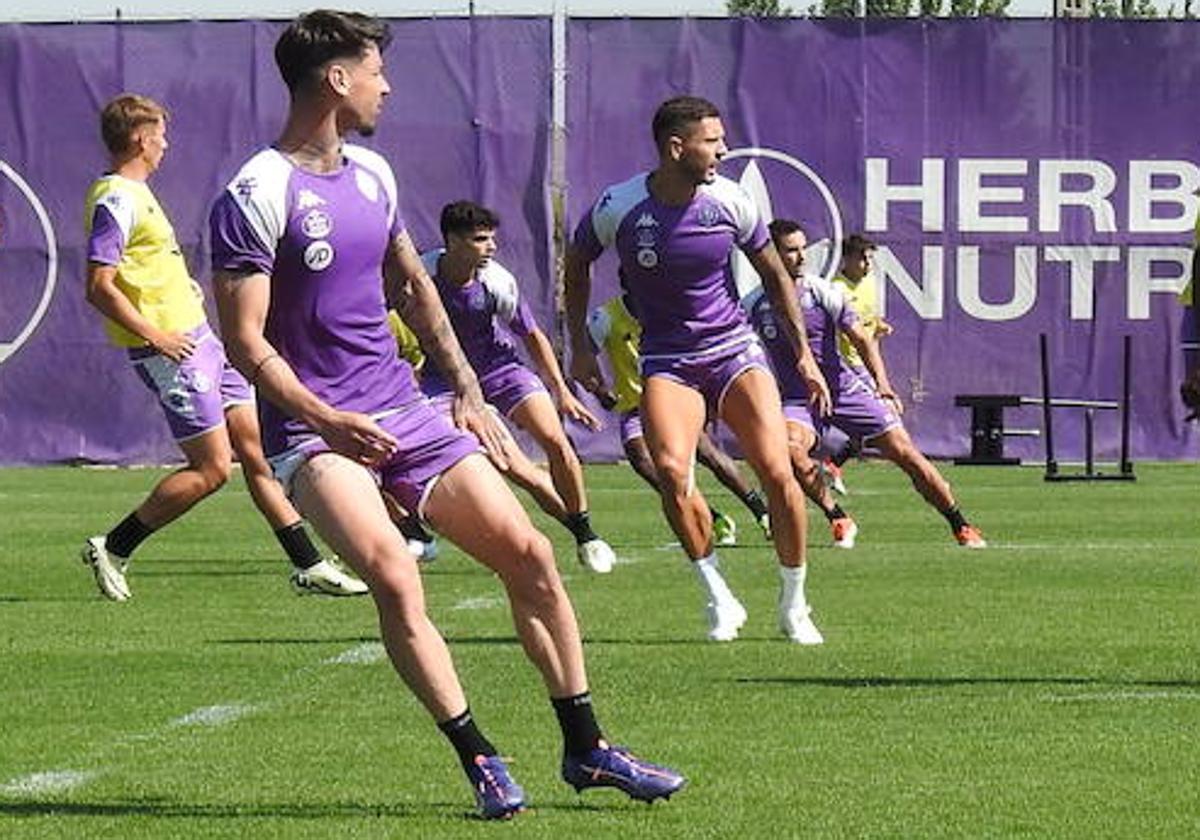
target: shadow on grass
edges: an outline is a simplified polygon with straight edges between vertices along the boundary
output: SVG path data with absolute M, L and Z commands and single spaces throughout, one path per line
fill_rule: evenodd
M 1095 677 L 1014 677 L 991 676 L 925 677 L 860 676 L 856 677 L 783 677 L 737 678 L 733 682 L 749 685 L 779 685 L 823 687 L 851 689 L 931 688 L 982 685 L 1035 685 L 1058 686 L 1089 686 L 1149 688 L 1200 688 L 1200 680 L 1126 680 Z
M 141 799 L 128 801 L 108 801 L 0 800 L 0 817 L 128 817 L 141 816 L 157 818 L 254 819 L 269 818 L 311 820 L 366 818 L 421 819 L 459 819 L 469 822 L 485 822 L 475 811 L 465 809 L 463 802 L 443 802 L 413 805 L 346 802 L 307 803 L 299 802 L 273 803 L 192 803 L 155 799 Z M 540 812 L 596 812 L 614 809 L 575 801 L 560 803 L 549 803 L 532 806 L 525 817 L 517 817 L 518 821 Z
M 208 644 L 240 646 L 275 645 L 308 645 L 353 644 L 380 642 L 379 636 L 351 636 L 347 637 L 315 637 L 311 638 L 289 637 L 235 638 L 210 640 Z M 585 636 L 583 640 L 586 645 L 605 645 L 647 647 L 703 646 L 712 647 L 713 643 L 701 637 L 649 639 L 637 638 L 606 638 Z M 445 641 L 451 645 L 464 647 L 479 646 L 520 646 L 519 638 L 510 635 L 484 636 L 477 635 L 465 636 L 442 634 Z
M 380 642 L 379 636 L 352 636 L 350 637 L 330 637 L 308 638 L 291 637 L 269 638 L 239 638 L 211 640 L 209 644 L 228 645 L 307 645 L 354 644 Z M 490 646 L 494 645 L 509 646 L 517 646 L 521 643 L 516 636 L 479 636 L 459 637 L 445 634 L 445 641 L 450 644 L 461 646 Z

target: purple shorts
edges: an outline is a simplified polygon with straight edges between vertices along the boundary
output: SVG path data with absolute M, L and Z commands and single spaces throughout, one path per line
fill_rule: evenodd
M 376 423 L 399 440 L 399 449 L 389 460 L 372 470 L 382 489 L 390 495 L 409 513 L 422 514 L 425 502 L 440 476 L 464 458 L 482 450 L 475 437 L 456 428 L 449 419 L 426 400 L 420 400 L 395 410 L 376 415 Z M 295 441 L 288 449 L 269 459 L 276 477 L 290 494 L 295 473 L 308 459 L 331 449 L 320 436 L 312 435 Z
M 485 402 L 495 407 L 503 417 L 508 417 L 517 406 L 535 393 L 549 393 L 539 377 L 523 365 L 516 363 L 506 363 L 479 375 L 479 383 Z M 432 400 L 441 400 L 453 395 L 449 385 L 439 377 L 422 382 L 426 395 Z
M 223 346 L 205 322 L 187 333 L 196 343 L 193 355 L 177 364 L 150 347 L 130 348 L 128 355 L 142 381 L 158 398 L 175 442 L 182 442 L 198 437 L 224 424 L 226 410 L 237 405 L 252 405 L 254 401 L 252 390 L 243 376 L 228 363 Z
M 867 375 L 843 370 L 832 392 L 833 408 L 831 415 L 821 418 L 814 418 L 808 406 L 807 399 L 799 399 L 793 394 L 784 395 L 783 411 L 786 420 L 812 429 L 822 437 L 831 426 L 838 428 L 854 439 L 868 441 L 902 425 L 901 421 L 889 404 L 877 396 L 872 383 Z
M 751 369 L 760 369 L 770 374 L 770 367 L 762 347 L 756 336 L 744 343 L 739 342 L 727 349 L 697 357 L 679 358 L 642 358 L 641 371 L 643 379 L 658 376 L 664 377 L 697 391 L 704 398 L 708 417 L 718 417 L 723 399 L 730 385 L 742 374 Z
M 620 437 L 623 446 L 636 439 L 644 437 L 644 433 L 639 411 L 635 409 L 631 411 L 620 413 L 618 418 Z
M 537 375 L 521 364 L 509 363 L 488 372 L 480 377 L 480 385 L 486 402 L 496 407 L 502 416 L 509 417 L 514 409 L 521 403 L 536 393 L 548 394 L 546 387 Z

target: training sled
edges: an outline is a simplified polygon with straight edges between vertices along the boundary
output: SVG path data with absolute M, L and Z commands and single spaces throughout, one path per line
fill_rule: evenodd
M 1046 481 L 1136 480 L 1129 454 L 1130 412 L 1131 336 L 1123 337 L 1122 394 L 1120 401 L 1052 397 L 1047 336 L 1043 333 L 1039 337 L 1041 397 L 1034 397 L 1011 394 L 961 394 L 955 396 L 955 406 L 971 408 L 971 450 L 968 456 L 954 459 L 957 465 L 1018 465 L 1021 459 L 1004 455 L 1004 442 L 1007 437 L 1041 437 L 1044 445 Z M 1084 423 L 1084 458 L 1081 470 L 1063 471 L 1055 453 L 1053 427 L 1055 409 L 1082 410 Z M 1118 411 L 1120 416 L 1121 440 L 1119 462 L 1104 465 L 1117 467 L 1117 472 L 1101 472 L 1094 456 L 1094 425 L 1097 411 Z M 1037 405 L 1042 407 L 1042 429 L 1006 429 L 1004 409 Z

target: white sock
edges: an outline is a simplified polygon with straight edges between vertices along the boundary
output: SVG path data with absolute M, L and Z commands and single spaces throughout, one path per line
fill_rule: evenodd
M 805 609 L 807 605 L 804 588 L 807 572 L 807 564 L 803 564 L 798 567 L 778 566 L 781 580 L 781 589 L 779 607 L 781 612 L 791 612 Z
M 711 601 L 716 602 L 723 602 L 735 600 L 732 592 L 725 581 L 719 570 L 719 562 L 714 552 L 705 557 L 692 561 L 692 565 L 697 574 Z

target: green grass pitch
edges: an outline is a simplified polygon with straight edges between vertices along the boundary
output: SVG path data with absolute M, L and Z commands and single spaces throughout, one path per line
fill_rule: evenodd
M 1046 485 L 1034 469 L 945 468 L 964 507 L 992 543 L 986 552 L 962 551 L 897 470 L 868 462 L 850 466 L 845 504 L 862 528 L 856 550 L 835 551 L 819 516 L 811 516 L 809 595 L 827 644 L 815 650 L 790 645 L 775 633 L 776 583 L 772 553 L 744 510 L 702 474 L 712 498 L 739 521 L 741 546 L 723 551 L 723 568 L 751 614 L 741 639 L 727 646 L 705 643 L 699 590 L 650 493 L 625 466 L 591 466 L 588 471 L 594 522 L 624 562 L 609 576 L 591 576 L 577 566 L 564 529 L 535 516 L 554 541 L 585 632 L 592 684 L 602 722 L 614 740 L 687 773 L 691 785 L 671 801 L 646 807 L 609 790 L 577 795 L 557 778 L 559 736 L 541 684 L 516 644 L 500 589 L 493 576 L 449 547 L 425 573 L 431 615 L 448 638 L 477 716 L 528 792 L 532 808 L 509 825 L 491 826 L 471 818 L 471 797 L 449 748 L 381 656 L 371 601 L 296 598 L 286 586 L 286 562 L 238 480 L 142 547 L 133 565 L 129 604 L 103 602 L 77 556 L 83 537 L 104 530 L 140 500 L 158 474 L 139 470 L 8 469 L 0 477 L 0 838 L 19 838 L 642 837 L 647 838 L 908 837 L 1194 837 L 1200 835 L 1200 543 L 1196 465 L 1139 465 L 1136 484 Z

